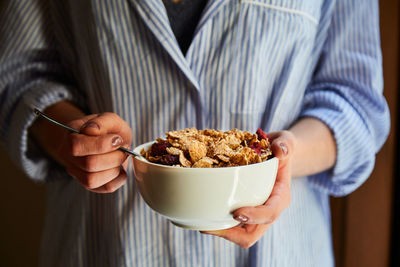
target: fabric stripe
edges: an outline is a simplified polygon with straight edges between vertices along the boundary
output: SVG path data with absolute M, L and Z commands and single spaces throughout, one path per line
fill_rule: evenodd
M 386 102 L 382 95 L 382 75 L 377 0 L 326 1 L 322 0 L 248 0 L 236 1 L 222 0 L 208 1 L 196 28 L 193 40 L 185 56 L 181 52 L 169 24 L 163 3 L 159 0 L 110 0 L 68 1 L 27 0 L 23 1 L 8 1 L 0 13 L 0 140 L 15 161 L 33 179 L 43 182 L 53 180 L 48 186 L 48 213 L 42 245 L 42 266 L 211 266 L 272 266 L 334 266 L 329 221 L 329 195 L 345 195 L 356 189 L 367 179 L 374 165 L 374 156 L 386 138 L 389 126 L 389 115 Z M 46 158 L 42 151 L 28 137 L 28 129 L 34 119 L 32 107 L 44 108 L 66 98 L 91 113 L 110 111 L 118 114 L 132 127 L 132 147 L 164 135 L 166 131 L 188 127 L 227 129 L 236 128 L 253 131 L 260 127 L 267 131 L 287 129 L 299 116 L 312 116 L 325 122 L 336 136 L 338 159 L 333 171 L 293 180 L 291 204 L 252 249 L 243 249 L 223 239 L 179 228 L 149 208 L 141 197 L 137 187 L 131 162 L 128 169 L 129 177 L 126 185 L 111 195 L 97 195 L 84 190 L 61 169 Z

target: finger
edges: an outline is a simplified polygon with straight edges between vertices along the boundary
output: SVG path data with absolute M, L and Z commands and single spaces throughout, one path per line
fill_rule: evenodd
M 286 142 L 281 140 L 276 140 L 271 143 L 271 146 L 272 154 L 276 157 L 281 160 L 283 160 L 287 157 L 290 152 L 288 146 Z
M 212 235 L 223 238 L 232 242 L 239 245 L 239 244 L 244 245 L 243 242 L 244 237 L 247 233 L 246 229 L 242 227 L 238 226 L 231 228 L 222 230 L 210 231 L 201 231 L 201 233 L 206 234 Z
M 280 171 L 277 176 L 275 184 L 270 196 L 264 205 L 253 207 L 243 207 L 238 209 L 233 212 L 233 217 L 237 220 L 243 223 L 250 224 L 270 224 L 278 219 L 284 209 L 285 209 L 289 206 L 291 197 L 290 186 L 291 178 L 290 169 L 286 168 Z
M 280 137 L 284 137 L 286 139 L 292 139 L 294 137 L 292 132 L 291 132 L 287 130 L 283 130 L 283 131 L 270 132 L 266 134 L 268 139 L 271 141 L 272 140 L 274 140 Z
M 281 134 L 281 132 L 279 131 L 275 131 L 277 132 L 270 132 L 266 133 L 268 139 L 271 140 L 272 140 L 280 136 Z
M 98 154 L 104 154 L 118 149 L 124 142 L 124 141 L 120 135 L 112 134 L 108 134 L 97 136 L 89 136 L 80 134 L 73 133 L 68 135 L 68 142 L 64 148 L 63 146 L 61 153 L 66 153 L 71 155 L 75 157 L 79 157 Z
M 108 170 L 97 172 L 86 172 L 74 166 L 68 166 L 67 168 L 67 172 L 81 183 L 83 187 L 84 187 L 89 190 L 95 189 L 100 187 L 111 181 L 120 175 L 121 169 L 120 167 L 114 168 Z
M 127 171 L 129 164 L 130 160 L 129 162 L 129 159 L 132 158 L 128 153 L 126 159 L 123 163 L 122 166 L 125 171 Z
M 95 189 L 90 190 L 90 191 L 98 193 L 110 193 L 114 192 L 126 183 L 127 177 L 127 175 L 125 171 L 121 168 L 121 172 L 120 173 L 116 178 L 100 187 Z
M 243 223 L 250 224 L 270 224 L 274 222 L 278 219 L 281 214 L 283 210 L 287 208 L 290 202 L 290 195 L 282 197 L 278 195 L 274 195 L 269 198 L 266 204 L 254 207 L 244 207 L 237 210 L 233 213 L 233 217 L 237 220 Z
M 223 230 L 213 231 L 206 231 L 200 232 L 204 234 L 209 234 L 221 237 L 234 243 L 244 248 L 248 248 L 255 244 L 263 235 L 267 229 L 268 229 L 269 225 L 247 225 L 243 226 L 238 226 L 231 228 Z
M 91 155 L 82 157 L 72 157 L 69 162 L 84 171 L 89 172 L 97 172 L 106 170 L 118 167 L 122 165 L 127 158 L 127 154 L 120 151 L 115 151 L 104 154 Z
M 100 135 L 112 133 L 120 133 L 130 135 L 130 129 L 129 125 L 116 114 L 111 112 L 107 112 L 98 115 L 92 118 L 85 123 L 80 129 L 81 133 L 88 135 Z
M 77 130 L 79 130 L 82 126 L 83 125 L 88 121 L 93 118 L 97 117 L 99 115 L 95 114 L 90 114 L 92 115 L 85 116 L 79 119 L 68 122 L 67 125 Z
M 267 136 L 271 144 L 271 148 L 274 155 L 280 159 L 282 159 L 288 156 L 290 156 L 293 151 L 295 144 L 295 138 L 292 132 L 288 131 L 281 131 L 277 132 L 272 132 L 267 134 Z

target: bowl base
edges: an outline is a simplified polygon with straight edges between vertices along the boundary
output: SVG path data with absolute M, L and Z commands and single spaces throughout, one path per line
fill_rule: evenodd
M 184 223 L 176 221 L 170 220 L 174 225 L 183 228 L 193 230 L 204 231 L 208 231 L 221 230 L 229 228 L 236 226 L 240 224 L 241 223 L 233 219 L 232 219 L 228 221 L 218 222 L 211 222 L 207 224 L 193 224 L 186 222 Z

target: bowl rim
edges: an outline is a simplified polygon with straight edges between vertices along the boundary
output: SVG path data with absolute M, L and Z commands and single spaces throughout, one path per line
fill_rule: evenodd
M 195 171 L 204 170 L 222 170 L 240 168 L 242 169 L 245 168 L 253 167 L 257 165 L 265 164 L 270 161 L 275 159 L 279 160 L 278 158 L 274 156 L 265 161 L 260 162 L 246 165 L 237 166 L 233 166 L 214 168 L 210 167 L 204 168 L 193 168 L 187 167 L 173 166 L 160 164 L 151 162 L 142 156 L 143 157 L 134 157 L 133 156 L 134 160 L 138 160 L 144 163 L 158 167 L 165 168 L 169 168 L 183 170 L 197 170 Z M 156 142 L 154 139 L 153 141 L 147 142 L 137 146 L 132 150 L 140 154 L 140 152 L 143 148 L 147 147 Z

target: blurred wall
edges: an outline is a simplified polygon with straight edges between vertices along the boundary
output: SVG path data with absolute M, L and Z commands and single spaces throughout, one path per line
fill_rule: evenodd
M 2 187 L 0 195 L 0 255 L 0 266 L 15 267 L 13 266 L 23 267 L 27 266 L 34 267 L 38 265 L 38 256 L 40 237 L 43 221 L 44 213 L 45 191 L 45 186 L 35 184 L 26 178 L 22 172 L 18 170 L 8 157 L 4 150 L 0 148 L 0 176 L 2 183 Z M 0 10 L 6 1 L 0 0 Z
M 14 267 L 13 266 L 23 267 L 27 266 L 34 267 L 38 265 L 38 256 L 40 237 L 43 222 L 45 201 L 45 186 L 35 184 L 26 178 L 22 172 L 18 170 L 8 157 L 4 150 L 0 148 L 0 176 L 2 183 L 2 189 L 0 195 L 0 255 L 0 266 Z M 0 11 L 7 0 L 0 0 Z
M 398 130 L 399 76 L 399 62 L 400 4 L 398 0 L 380 0 L 381 26 L 381 38 L 383 57 L 384 81 L 384 93 L 388 102 L 391 114 L 391 130 L 387 141 L 377 156 L 374 170 L 370 178 L 357 190 L 345 198 L 332 198 L 332 212 L 334 245 L 337 267 L 375 267 L 400 266 L 391 264 L 390 259 L 392 232 L 393 204 L 393 187 L 395 179 L 397 179 L 395 169 L 398 164 L 395 160 L 396 156 L 395 148 L 398 138 Z
M 34 267 L 38 265 L 38 257 L 40 237 L 41 233 L 44 214 L 45 198 L 45 186 L 34 183 L 26 177 L 15 166 L 10 160 L 2 148 L 0 150 L 0 175 L 2 183 L 2 187 L 0 195 L 0 212 L 1 216 L 0 223 L 0 235 L 1 239 L 0 246 L 0 266 L 15 267 Z

